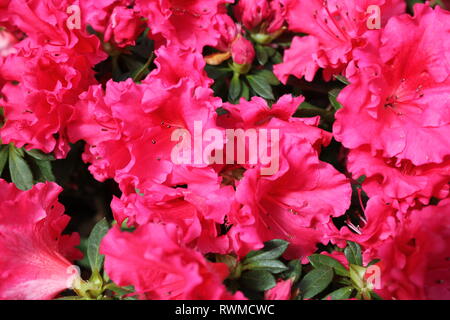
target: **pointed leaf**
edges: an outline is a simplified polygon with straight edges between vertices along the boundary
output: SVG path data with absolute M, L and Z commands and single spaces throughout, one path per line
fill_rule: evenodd
M 243 286 L 249 289 L 256 291 L 265 291 L 275 287 L 276 281 L 274 277 L 270 272 L 262 270 L 252 270 L 242 274 L 240 281 Z
M 101 241 L 108 231 L 109 229 L 109 225 L 105 218 L 101 219 L 94 227 L 88 239 L 87 246 L 87 253 L 89 261 L 92 271 L 99 272 L 102 267 L 104 256 L 99 253 L 99 249 Z
M 253 75 L 248 75 L 247 78 L 251 88 L 253 89 L 256 94 L 266 99 L 271 100 L 275 100 L 272 90 L 271 86 L 270 85 L 265 78 L 259 76 Z
M 33 177 L 32 172 L 29 166 L 26 161 L 22 158 L 16 148 L 10 145 L 9 152 L 9 168 L 12 181 L 19 189 L 24 190 L 28 190 L 32 188 L 33 184 Z
M 327 266 L 333 268 L 338 275 L 343 276 L 347 276 L 349 275 L 349 271 L 337 260 L 333 258 L 326 255 L 320 254 L 313 254 L 308 258 L 310 262 L 313 266 L 315 268 L 319 268 L 323 266 Z
M 357 265 L 362 266 L 362 257 L 361 250 L 360 246 L 356 243 L 351 241 L 347 241 L 347 246 L 344 251 L 344 253 L 349 263 Z
M 353 287 L 349 286 L 335 290 L 324 298 L 322 299 L 325 300 L 330 300 L 328 299 L 335 300 L 344 300 L 349 299 L 354 289 Z
M 248 264 L 243 267 L 247 270 L 265 270 L 270 272 L 274 274 L 277 274 L 282 272 L 288 270 L 287 266 L 285 264 L 278 260 L 257 260 L 259 261 L 254 261 Z
M 252 251 L 249 253 L 243 263 L 249 263 L 254 261 L 265 260 L 270 260 L 279 258 L 284 252 L 288 248 L 289 243 L 283 240 L 279 239 L 275 239 L 265 243 L 265 245 L 263 249 L 256 251 Z
M 312 298 L 321 292 L 328 287 L 332 280 L 334 275 L 332 268 L 328 267 L 323 267 L 316 269 L 314 269 L 307 274 L 305 276 L 301 281 L 299 285 L 300 292 L 304 299 L 308 299 Z

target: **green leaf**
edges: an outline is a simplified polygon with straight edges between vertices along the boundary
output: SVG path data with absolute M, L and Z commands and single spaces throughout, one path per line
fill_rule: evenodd
M 335 300 L 344 300 L 349 299 L 354 289 L 353 287 L 349 286 L 335 290 L 324 298 L 322 299 L 325 300 L 330 300 L 328 299 Z
M 334 78 L 342 83 L 346 85 L 349 85 L 350 84 L 349 80 L 345 77 L 341 75 L 334 75 Z
M 336 88 L 337 89 L 332 89 L 328 94 L 329 100 L 331 104 L 335 110 L 339 110 L 339 109 L 343 108 L 342 104 L 340 104 L 337 100 L 337 98 L 341 90 Z
M 40 172 L 37 180 L 41 182 L 50 181 L 54 181 L 56 180 L 53 174 L 51 165 L 51 161 L 47 160 L 41 160 L 35 159 L 34 163 L 36 163 L 38 167 Z
M 347 241 L 347 246 L 344 251 L 344 253 L 349 263 L 355 265 L 362 266 L 362 257 L 361 250 L 360 246 L 356 243 L 352 241 Z
M 209 78 L 216 80 L 223 77 L 227 76 L 232 71 L 230 68 L 226 67 L 219 67 L 208 65 L 205 66 L 205 70 L 207 73 Z
M 135 291 L 134 287 L 133 286 L 121 287 L 113 283 L 109 283 L 111 284 L 106 285 L 105 289 L 110 290 L 117 294 L 118 296 L 122 297 L 126 295 L 130 295 L 134 293 Z M 130 300 L 135 300 L 138 298 L 130 296 L 123 299 Z
M 258 43 L 255 47 L 256 51 L 256 56 L 258 61 L 260 65 L 265 65 L 267 62 L 269 57 L 267 52 L 264 47 L 259 44 Z
M 302 266 L 300 262 L 300 260 L 292 260 L 287 264 L 288 270 L 282 274 L 282 277 L 285 279 L 293 279 L 294 284 L 296 282 L 297 282 L 300 277 L 302 273 Z
M 368 267 L 372 266 L 372 265 L 376 264 L 382 260 L 379 259 L 374 259 L 368 263 L 367 266 Z
M 275 239 L 265 243 L 265 245 L 263 249 L 256 251 L 252 251 L 249 253 L 244 261 L 245 264 L 256 261 L 265 260 L 271 260 L 279 258 L 285 251 L 290 243 L 280 239 Z
M 314 268 L 319 268 L 325 266 L 330 267 L 334 269 L 337 275 L 344 276 L 349 276 L 349 271 L 337 260 L 331 257 L 321 254 L 313 254 L 308 258 L 311 264 Z
M 9 146 L 7 145 L 4 145 L 0 146 L 0 175 L 1 175 L 3 171 L 7 161 L 8 157 L 9 150 Z
M 265 270 L 270 272 L 274 274 L 277 274 L 285 271 L 289 269 L 288 268 L 285 264 L 278 260 L 259 260 L 246 264 L 243 269 L 250 270 Z
M 280 82 L 277 77 L 276 77 L 272 71 L 265 69 L 261 69 L 263 70 L 256 71 L 255 74 L 257 76 L 265 79 L 267 83 L 268 83 L 273 86 L 276 86 L 280 84 Z
M 32 188 L 33 184 L 33 177 L 32 172 L 29 166 L 25 160 L 21 157 L 21 153 L 12 145 L 10 145 L 9 150 L 9 168 L 12 181 L 19 189 L 24 190 L 28 190 Z
M 250 89 L 248 84 L 244 81 L 241 82 L 242 88 L 241 97 L 245 98 L 248 101 L 250 98 Z
M 308 299 L 312 298 L 321 292 L 328 287 L 332 280 L 334 275 L 332 268 L 328 267 L 323 267 L 314 269 L 307 274 L 305 276 L 301 281 L 299 285 L 300 292 L 304 299 Z
M 272 57 L 271 55 L 271 59 L 274 64 L 278 64 L 283 62 L 283 57 L 280 52 L 276 51 Z
M 104 256 L 99 253 L 99 249 L 101 241 L 108 231 L 109 229 L 109 225 L 106 219 L 104 218 L 98 222 L 94 227 L 88 239 L 87 246 L 87 254 L 91 268 L 92 272 L 99 272 L 102 267 Z
M 270 272 L 262 270 L 252 270 L 242 274 L 240 281 L 243 286 L 249 289 L 256 291 L 265 291 L 275 287 L 276 281 L 274 277 Z
M 233 77 L 230 83 L 229 94 L 229 100 L 232 102 L 236 102 L 239 98 L 240 96 L 242 91 L 242 87 L 240 79 L 238 73 L 234 73 Z
M 266 99 L 271 100 L 275 100 L 272 90 L 271 86 L 270 85 L 265 78 L 255 75 L 248 75 L 247 78 L 251 88 L 255 91 L 256 94 Z
M 37 149 L 28 150 L 24 149 L 27 154 L 36 159 L 41 160 L 55 160 L 54 156 L 50 154 L 46 154 L 41 151 Z

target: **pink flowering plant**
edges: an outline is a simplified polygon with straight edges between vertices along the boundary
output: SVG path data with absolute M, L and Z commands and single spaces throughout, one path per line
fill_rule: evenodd
M 0 10 L 0 300 L 37 299 L 90 300 L 309 300 L 450 299 L 450 44 L 450 1 L 358 0 L 2 0 Z

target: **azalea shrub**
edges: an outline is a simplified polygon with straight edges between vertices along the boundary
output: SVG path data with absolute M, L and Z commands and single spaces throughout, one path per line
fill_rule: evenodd
M 171 299 L 234 300 L 450 299 L 450 1 L 357 0 L 1 0 L 0 13 L 0 299 L 131 300 L 167 300 Z

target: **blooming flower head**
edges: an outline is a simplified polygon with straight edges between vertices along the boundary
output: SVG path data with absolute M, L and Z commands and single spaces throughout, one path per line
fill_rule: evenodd
M 184 129 L 194 136 L 195 122 L 201 122 L 204 130 L 215 126 L 216 109 L 221 105 L 220 99 L 213 97 L 212 92 L 209 88 L 211 81 L 202 69 L 205 64 L 201 54 L 180 50 L 176 47 L 161 47 L 157 52 L 158 57 L 155 62 L 158 67 L 140 84 L 134 83 L 131 79 L 121 82 L 108 82 L 105 93 L 100 86 L 93 86 L 83 96 L 69 132 L 72 141 L 83 139 L 89 143 L 89 148 L 85 156 L 85 160 L 92 163 L 91 170 L 99 181 L 113 177 L 120 181 L 120 176 L 132 175 L 140 180 L 138 188 L 143 189 L 146 183 L 164 183 L 175 167 L 170 155 L 177 142 L 172 137 L 174 131 Z M 201 163 L 197 166 L 207 166 Z
M 56 199 L 61 190 L 55 183 L 38 184 L 28 191 L 20 191 L 12 184 L 0 180 L 0 284 L 0 299 L 51 299 L 59 293 L 73 285 L 74 276 L 78 276 L 69 260 L 81 258 L 81 253 L 75 247 L 79 241 L 79 234 L 65 235 L 60 235 L 68 223 L 70 218 L 63 214 L 64 208 Z
M 398 162 L 409 160 L 415 167 L 431 163 L 441 163 L 450 153 L 450 141 L 441 138 L 449 134 L 450 126 L 449 97 L 448 92 L 450 88 L 450 58 L 442 52 L 450 52 L 450 37 L 440 37 L 441 33 L 450 34 L 450 13 L 437 7 L 433 10 L 427 5 L 417 4 L 414 17 L 407 15 L 392 18 L 380 33 L 373 33 L 366 46 L 354 51 L 354 61 L 347 70 L 347 76 L 352 83 L 341 92 L 338 99 L 344 107 L 337 112 L 333 132 L 336 139 L 342 142 L 345 147 L 353 149 L 367 144 L 372 154 L 380 151 L 383 158 L 396 158 Z M 399 34 L 406 35 L 399 38 Z
M 285 53 L 283 64 L 275 65 L 274 72 L 284 84 L 287 80 L 289 75 L 293 75 L 299 78 L 305 77 L 306 81 L 312 81 L 318 69 L 323 67 L 325 80 L 329 80 L 333 74 L 340 74 L 352 58 L 352 51 L 366 42 L 364 35 L 368 32 L 369 7 L 374 5 L 380 7 L 383 22 L 392 16 L 401 13 L 405 10 L 405 2 L 400 0 L 347 0 L 343 1 L 329 0 L 325 1 L 319 0 L 287 0 L 285 3 L 287 20 L 291 31 L 304 33 L 308 36 L 300 37 L 294 37 L 290 48 Z
M 427 205 L 431 198 L 442 199 L 448 197 L 449 193 L 450 169 L 450 161 L 446 160 L 440 164 L 432 163 L 416 166 L 412 164 L 410 160 L 404 160 L 400 161 L 394 158 L 385 158 L 380 155 L 373 155 L 367 146 L 350 150 L 348 156 L 347 163 L 347 167 L 355 179 L 365 177 L 362 185 L 365 192 L 371 197 L 378 195 L 401 211 L 405 211 L 410 207 L 419 206 L 423 204 Z
M 218 39 L 218 35 L 214 29 L 215 17 L 222 9 L 225 4 L 233 1 L 229 0 L 149 0 L 136 0 L 136 6 L 144 17 L 148 18 L 148 24 L 151 32 L 155 35 L 160 35 L 166 39 L 167 44 L 180 46 L 184 48 L 190 48 L 200 52 L 205 45 L 214 45 Z
M 351 191 L 347 179 L 328 164 L 319 161 L 317 153 L 307 141 L 298 138 L 285 136 L 280 143 L 280 170 L 272 176 L 261 176 L 258 167 L 245 171 L 243 178 L 238 182 L 236 193 L 236 201 L 241 204 L 241 208 L 233 215 L 231 215 L 229 221 L 233 226 L 230 231 L 236 241 L 243 247 L 237 250 L 244 251 L 249 247 L 257 248 L 265 241 L 273 239 L 283 239 L 291 243 L 286 253 L 286 258 L 304 258 L 315 251 L 316 244 L 326 238 L 331 218 L 342 215 L 349 206 Z
M 101 245 L 101 253 L 105 255 L 105 267 L 106 271 L 113 281 L 122 286 L 133 285 L 136 291 L 142 298 L 172 300 L 200 300 L 241 299 L 245 298 L 241 293 L 231 294 L 222 283 L 229 273 L 226 264 L 209 262 L 197 251 L 187 248 L 180 242 L 177 226 L 173 224 L 161 224 L 151 223 L 139 227 L 132 233 L 120 231 L 118 227 L 113 228 L 104 238 Z
M 414 210 L 407 216 L 391 238 L 387 239 L 377 248 L 368 252 L 367 258 L 378 257 L 381 261 L 381 289 L 379 293 L 384 299 L 450 299 L 450 261 L 449 257 L 450 247 L 450 232 L 449 221 L 450 205 L 448 199 L 435 206 L 429 206 L 419 210 Z

